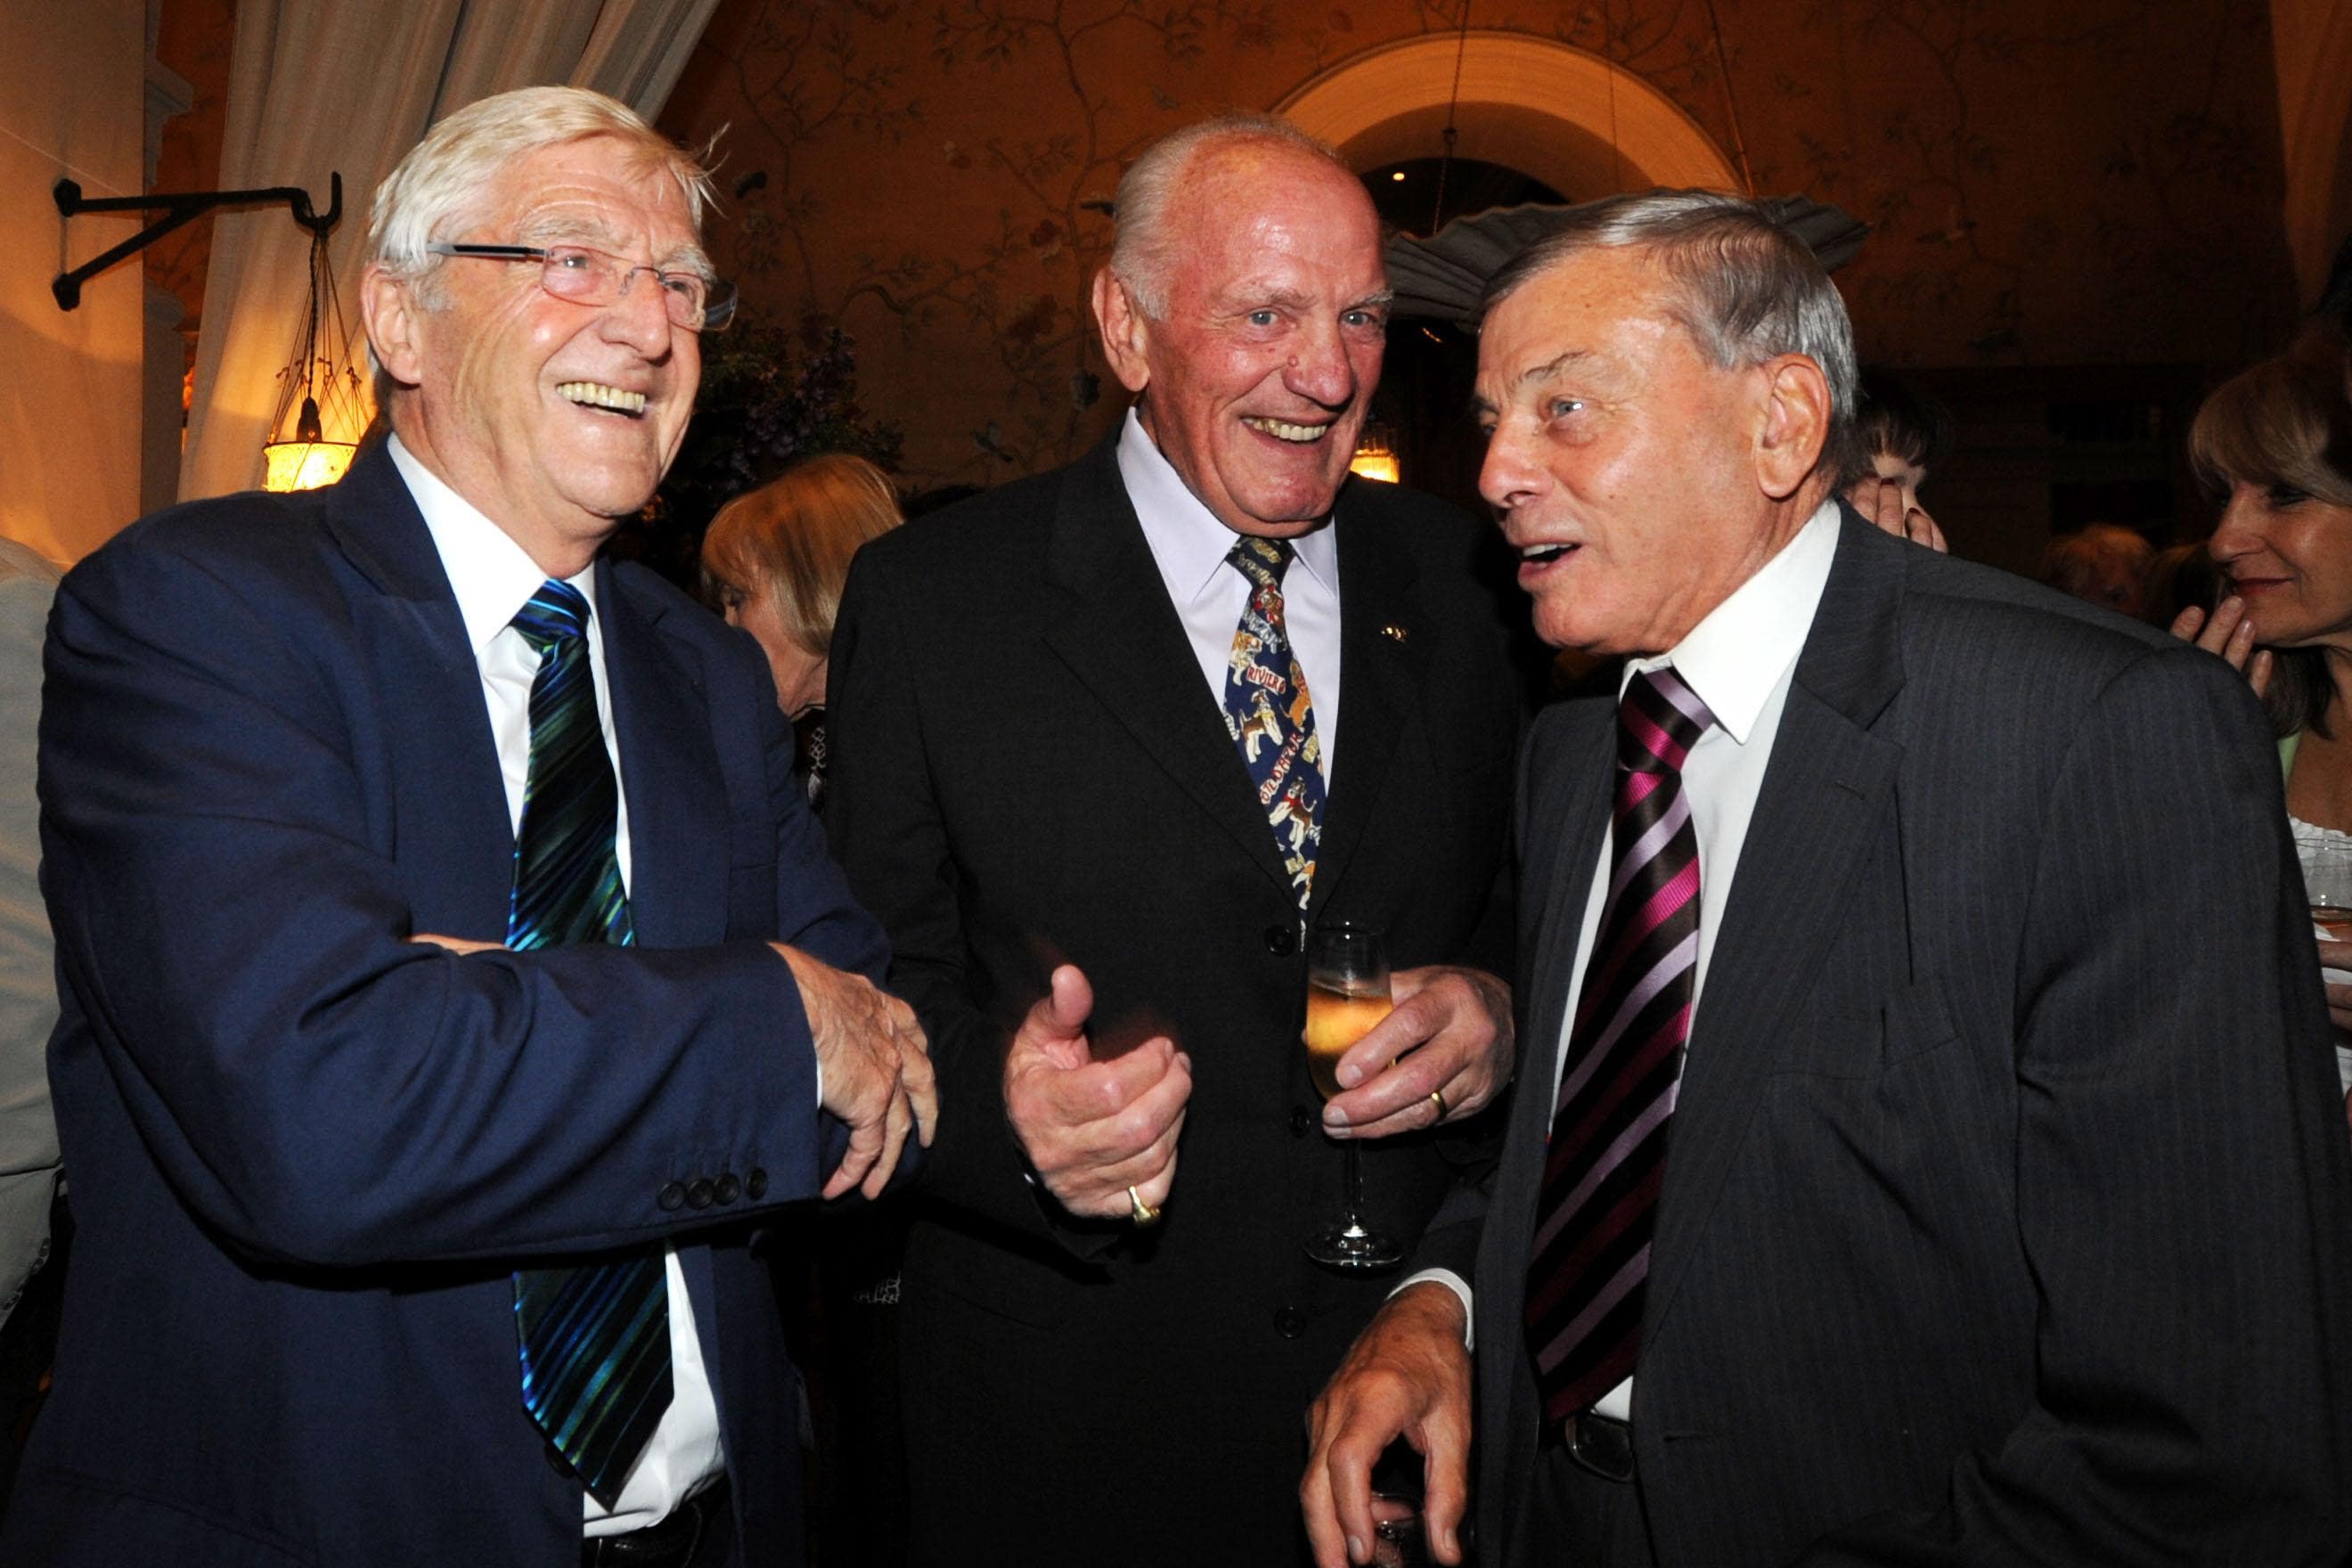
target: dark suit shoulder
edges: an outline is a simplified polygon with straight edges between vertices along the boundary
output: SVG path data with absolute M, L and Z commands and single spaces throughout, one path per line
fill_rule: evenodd
M 859 563 L 898 585 L 918 582 L 950 588 L 977 572 L 994 578 L 1017 561 L 1033 560 L 1061 502 L 1069 468 L 1064 468 L 1014 480 L 908 522 L 862 547 Z
M 1378 535 L 1384 547 L 1413 561 L 1423 573 L 1459 580 L 1492 563 L 1493 551 L 1502 543 L 1498 530 L 1446 500 L 1401 486 L 1351 479 L 1343 489 L 1335 511 L 1343 538 L 1365 534 Z
M 705 647 L 735 647 L 750 636 L 732 627 L 699 600 L 646 565 L 632 561 L 605 563 L 603 569 L 614 573 L 614 584 L 648 621 L 658 622 L 665 632 Z
M 225 567 L 242 563 L 263 568 L 315 558 L 323 536 L 324 490 L 278 494 L 257 490 L 182 502 L 150 514 L 122 528 L 87 557 L 75 570 L 144 557 L 220 563 Z
M 1931 627 L 1945 618 L 1975 626 L 2000 626 L 2030 638 L 2123 655 L 2126 649 L 2161 648 L 2175 641 L 2167 633 L 2006 571 L 1889 541 L 1888 544 L 1911 553 L 1906 587 L 1911 602 L 1906 613 Z

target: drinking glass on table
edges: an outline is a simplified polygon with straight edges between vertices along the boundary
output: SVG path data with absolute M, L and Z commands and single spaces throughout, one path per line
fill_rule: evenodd
M 1327 1101 L 1342 1092 L 1335 1073 L 1340 1058 L 1391 1010 L 1390 971 L 1380 930 L 1342 921 L 1316 924 L 1309 936 L 1307 1005 L 1304 1035 L 1311 1076 Z M 1343 1142 L 1344 1209 L 1337 1220 L 1306 1242 L 1307 1254 L 1317 1263 L 1346 1272 L 1376 1272 L 1395 1268 L 1402 1261 L 1403 1248 L 1395 1238 L 1367 1227 L 1361 1217 L 1360 1154 L 1355 1141 Z

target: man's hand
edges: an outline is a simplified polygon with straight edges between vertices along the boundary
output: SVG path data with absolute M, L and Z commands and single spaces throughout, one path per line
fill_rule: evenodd
M 1094 1062 L 1085 1029 L 1094 1004 L 1090 985 L 1075 965 L 1055 969 L 1048 994 L 1029 1011 L 1009 1047 L 1003 1078 L 1005 1110 L 1033 1169 L 1052 1196 L 1073 1215 L 1110 1217 L 1130 1215 L 1129 1186 L 1143 1204 L 1157 1209 L 1171 1191 L 1191 1082 L 1189 1058 L 1165 1036 L 1156 1036 L 1111 1060 Z
M 1370 1481 L 1371 1468 L 1392 1440 L 1402 1436 L 1424 1459 L 1423 1514 L 1425 1540 L 1435 1561 L 1456 1565 L 1462 1557 L 1457 1533 L 1467 1500 L 1467 1458 L 1471 1439 L 1471 1360 L 1465 1347 L 1465 1314 L 1459 1296 L 1441 1282 L 1411 1286 L 1390 1300 L 1361 1333 L 1309 1413 L 1310 1460 L 1300 1488 L 1301 1504 L 1318 1568 L 1370 1563 L 1375 1530 Z
M 838 970 L 784 943 L 770 943 L 792 969 L 808 1020 L 822 1079 L 822 1105 L 848 1127 L 851 1138 L 843 1161 L 821 1191 L 828 1200 L 858 1186 L 869 1199 L 879 1195 L 893 1174 L 910 1126 L 928 1147 L 937 1122 L 937 1087 L 923 1033 L 910 1007 L 858 975 Z
M 1899 479 L 1866 478 L 1857 481 L 1847 493 L 1847 499 L 1862 516 L 1884 531 L 1919 543 L 1937 552 L 1948 552 L 1948 544 L 1933 519 L 1910 498 Z
M 2255 627 L 2241 597 L 2225 597 L 2210 615 L 2196 605 L 2184 608 L 2168 627 L 2171 635 L 2222 658 L 2231 668 L 2243 673 L 2258 700 L 2265 694 L 2275 663 L 2272 650 L 2254 647 Z
M 1336 1078 L 1347 1091 L 1327 1103 L 1322 1116 L 1325 1131 L 1337 1137 L 1379 1138 L 1472 1115 L 1490 1101 L 1512 1076 L 1514 1044 L 1510 987 L 1484 971 L 1446 966 L 1427 966 L 1396 973 L 1391 978 L 1392 1011 L 1339 1060 Z M 1433 1095 L 1443 1093 L 1443 1112 Z

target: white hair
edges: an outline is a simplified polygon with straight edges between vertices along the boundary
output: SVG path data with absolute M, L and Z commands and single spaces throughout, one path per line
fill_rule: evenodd
M 1153 142 L 1124 173 L 1115 194 L 1116 237 L 1108 266 L 1147 320 L 1165 320 L 1171 279 L 1182 237 L 1167 231 L 1167 210 L 1195 159 L 1206 152 L 1230 145 L 1255 143 L 1288 146 L 1327 162 L 1353 182 L 1357 176 L 1332 147 L 1276 115 L 1238 110 L 1183 127 Z
M 442 260 L 425 248 L 475 215 L 484 194 L 504 165 L 540 150 L 593 137 L 609 136 L 676 180 L 688 203 L 690 222 L 698 236 L 704 211 L 712 199 L 711 176 L 696 155 L 668 141 L 622 102 L 586 89 L 533 86 L 478 100 L 436 122 L 377 188 L 370 216 L 364 260 L 402 278 L 420 279 Z

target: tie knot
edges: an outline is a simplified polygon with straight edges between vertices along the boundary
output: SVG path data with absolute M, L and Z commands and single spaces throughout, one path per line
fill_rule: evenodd
M 1228 562 L 1257 586 L 1278 586 L 1295 551 L 1289 541 L 1245 536 L 1239 540 L 1229 553 Z
M 583 595 L 572 584 L 558 580 L 549 580 L 541 586 L 510 622 L 542 656 L 566 642 L 584 638 L 589 609 Z
M 1621 766 L 1633 772 L 1679 772 L 1691 747 L 1716 721 L 1709 709 L 1668 666 L 1633 675 L 1620 704 L 1619 756 Z

